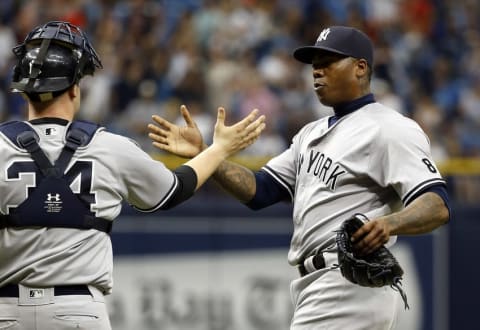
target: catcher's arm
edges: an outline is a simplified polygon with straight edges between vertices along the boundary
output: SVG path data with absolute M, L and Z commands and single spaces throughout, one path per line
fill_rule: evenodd
M 354 243 L 354 248 L 357 253 L 361 255 L 366 255 L 376 250 L 388 241 L 391 235 L 411 235 L 427 233 L 446 223 L 449 218 L 449 211 L 445 204 L 444 200 L 437 194 L 433 192 L 426 192 L 418 197 L 405 208 L 401 211 L 369 221 L 352 235 L 352 240 Z

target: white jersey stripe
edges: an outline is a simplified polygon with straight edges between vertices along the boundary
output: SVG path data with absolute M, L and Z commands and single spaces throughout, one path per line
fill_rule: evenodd
M 410 204 L 408 203 L 411 202 L 412 197 L 413 197 L 419 192 L 430 187 L 438 184 L 442 184 L 444 185 L 446 184 L 445 180 L 436 178 L 434 179 L 427 180 L 414 187 L 413 189 L 406 194 L 402 201 L 403 201 L 404 205 Z
M 162 207 L 167 201 L 169 201 L 172 196 L 176 190 L 178 185 L 178 178 L 174 174 L 173 179 L 174 177 L 174 181 L 172 184 L 170 188 L 162 200 L 159 201 L 154 207 L 146 209 L 142 209 L 138 207 L 134 206 L 132 207 L 135 209 L 141 212 L 146 213 L 154 212 L 155 211 Z

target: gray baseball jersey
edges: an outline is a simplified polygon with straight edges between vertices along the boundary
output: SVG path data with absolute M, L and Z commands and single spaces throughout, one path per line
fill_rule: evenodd
M 429 140 L 417 123 L 393 110 L 378 103 L 371 103 L 352 113 L 341 118 L 333 126 L 329 127 L 327 117 L 311 123 L 302 128 L 294 138 L 289 149 L 269 161 L 263 169 L 291 192 L 294 207 L 293 212 L 294 230 L 288 257 L 289 263 L 294 265 L 317 249 L 323 249 L 333 245 L 335 241 L 335 231 L 345 219 L 357 212 L 363 213 L 372 218 L 398 211 L 415 197 L 416 193 L 432 185 L 445 183 L 431 158 Z M 394 243 L 396 237 L 392 237 L 390 244 Z
M 74 193 L 87 196 L 90 201 L 90 210 L 98 217 L 112 221 L 120 214 L 123 199 L 139 210 L 147 212 L 154 211 L 163 205 L 173 193 L 177 185 L 176 176 L 160 162 L 154 160 L 137 146 L 131 139 L 99 129 L 89 144 L 78 148 L 65 171 L 70 187 Z M 56 285 L 83 284 L 93 285 L 110 294 L 112 287 L 112 249 L 110 237 L 104 232 L 93 229 L 87 230 L 64 228 L 7 228 L 0 230 L 0 286 L 9 283 L 19 283 L 33 287 L 48 287 Z M 29 189 L 37 185 L 35 172 L 26 170 L 25 164 L 33 163 L 30 154 L 16 146 L 2 134 L 0 134 L 0 151 L 3 171 L 0 172 L 0 212 L 7 215 L 10 209 L 19 205 L 28 197 Z M 53 119 L 41 124 L 32 125 L 40 137 L 40 145 L 51 162 L 57 159 L 65 143 L 66 121 L 62 123 L 58 120 Z

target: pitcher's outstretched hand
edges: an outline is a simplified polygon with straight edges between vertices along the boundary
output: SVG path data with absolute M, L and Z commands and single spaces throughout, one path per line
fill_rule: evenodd
M 202 151 L 203 143 L 203 138 L 200 131 L 197 126 L 196 122 L 192 118 L 186 106 L 182 105 L 180 108 L 181 113 L 186 125 L 184 126 L 179 126 L 170 122 L 162 117 L 157 115 L 153 115 L 152 118 L 157 124 L 148 124 L 149 134 L 149 138 L 153 140 L 152 144 L 159 149 L 169 152 L 182 157 L 190 158 L 195 156 Z

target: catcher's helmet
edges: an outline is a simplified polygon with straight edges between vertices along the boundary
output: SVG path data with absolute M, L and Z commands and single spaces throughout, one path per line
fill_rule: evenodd
M 25 93 L 33 100 L 44 101 L 60 94 L 78 81 L 85 75 L 93 75 L 96 68 L 102 68 L 101 62 L 85 33 L 79 28 L 67 22 L 53 21 L 42 26 L 38 26 L 29 33 L 23 43 L 13 48 L 13 52 L 16 56 L 18 61 L 14 69 L 13 77 L 11 85 L 12 91 Z

